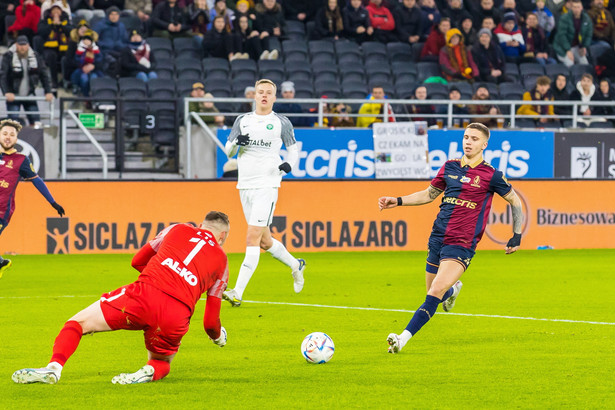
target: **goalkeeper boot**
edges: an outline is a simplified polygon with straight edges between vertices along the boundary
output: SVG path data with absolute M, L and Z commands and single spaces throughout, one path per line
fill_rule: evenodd
M 9 269 L 12 265 L 12 261 L 9 259 L 3 259 L 0 263 L 0 279 L 5 271 Z
M 298 269 L 292 272 L 293 279 L 294 283 L 294 290 L 296 293 L 300 293 L 303 288 L 304 284 L 304 279 L 303 275 L 306 265 L 306 263 L 304 259 L 296 259 L 299 261 L 299 265 Z
M 113 377 L 111 382 L 114 384 L 124 384 L 122 385 L 130 384 L 134 384 L 152 382 L 154 375 L 154 367 L 150 365 L 146 365 L 134 373 L 123 373 Z
M 223 299 L 229 301 L 232 306 L 234 307 L 238 307 L 242 304 L 242 300 L 234 289 L 227 289 L 227 290 L 223 292 Z
M 400 336 L 394 333 L 390 333 L 387 338 L 387 341 L 389 345 L 388 350 L 389 353 L 395 354 L 400 352 L 403 347 L 402 342 Z
M 453 293 L 448 299 L 443 302 L 442 303 L 442 307 L 444 311 L 449 312 L 453 309 L 454 305 L 463 285 L 462 286 L 462 282 L 458 280 L 453 286 Z
M 56 370 L 52 369 L 48 367 L 42 368 L 28 368 L 15 371 L 12 376 L 12 380 L 16 383 L 23 384 L 40 383 L 51 384 L 55 384 L 59 381 L 60 377 L 60 372 Z

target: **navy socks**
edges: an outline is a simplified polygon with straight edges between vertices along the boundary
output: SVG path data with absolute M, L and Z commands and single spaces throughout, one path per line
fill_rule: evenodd
M 442 300 L 436 297 L 429 295 L 427 295 L 424 303 L 417 309 L 409 323 L 406 329 L 413 335 L 417 332 L 432 318 L 436 311 L 438 306 L 442 301 Z M 447 291 L 447 295 L 450 291 L 452 295 L 452 289 Z

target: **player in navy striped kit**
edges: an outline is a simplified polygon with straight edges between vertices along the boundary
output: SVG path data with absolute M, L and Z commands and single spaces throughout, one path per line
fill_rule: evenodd
M 401 197 L 379 197 L 379 210 L 394 208 L 398 206 L 412 206 L 430 203 L 444 192 L 439 212 L 434 223 L 428 246 L 429 251 L 426 266 L 426 281 L 427 295 L 424 303 L 417 309 L 409 323 L 401 334 L 390 333 L 387 339 L 390 353 L 398 353 L 415 333 L 433 317 L 441 302 L 445 311 L 450 311 L 453 307 L 463 284 L 459 279 L 468 267 L 487 224 L 494 192 L 500 195 L 511 205 L 513 220 L 513 237 L 507 242 L 506 255 L 515 252 L 520 246 L 522 227 L 524 217 L 521 202 L 501 171 L 495 169 L 483 159 L 483 151 L 487 146 L 490 134 L 488 128 L 478 123 L 471 123 L 465 130 L 463 140 L 464 156 L 460 159 L 449 160 L 442 167 L 427 189 Z

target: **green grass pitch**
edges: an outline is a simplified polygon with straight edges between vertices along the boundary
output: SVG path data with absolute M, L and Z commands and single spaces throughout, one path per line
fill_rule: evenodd
M 535 408 L 615 408 L 615 332 L 613 250 L 543 251 L 522 250 L 510 256 L 501 252 L 479 251 L 463 280 L 464 286 L 452 315 L 439 310 L 435 317 L 414 337 L 399 355 L 387 354 L 386 336 L 391 332 L 400 333 L 424 298 L 424 252 L 315 253 L 301 255 L 307 259 L 306 284 L 302 294 L 294 294 L 289 270 L 265 253 L 238 309 L 224 302 L 221 317 L 228 332 L 228 345 L 222 349 L 212 344 L 202 329 L 203 301 L 199 302 L 192 324 L 167 378 L 157 383 L 128 386 L 111 385 L 110 379 L 118 373 L 135 371 L 147 361 L 141 333 L 122 331 L 84 336 L 75 355 L 69 360 L 58 385 L 16 385 L 11 380 L 12 372 L 23 367 L 44 367 L 50 357 L 53 340 L 66 320 L 106 292 L 133 281 L 138 273 L 130 268 L 130 255 L 13 256 L 14 265 L 0 281 L 0 408 L 199 408 Z M 328 332 L 337 347 L 331 362 L 323 365 L 308 364 L 299 354 L 302 338 L 313 331 Z M 232 286 L 244 255 L 229 255 Z

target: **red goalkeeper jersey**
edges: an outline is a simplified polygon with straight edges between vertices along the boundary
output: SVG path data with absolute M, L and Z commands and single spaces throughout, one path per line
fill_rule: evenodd
M 148 283 L 169 295 L 179 300 L 188 306 L 192 315 L 195 305 L 203 293 L 207 292 L 208 296 L 220 298 L 228 283 L 228 268 L 226 254 L 216 241 L 211 232 L 194 227 L 188 224 L 178 224 L 167 227 L 137 253 L 133 260 L 133 266 L 142 272 L 137 281 Z M 139 265 L 146 265 L 140 270 Z

